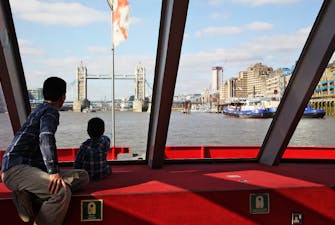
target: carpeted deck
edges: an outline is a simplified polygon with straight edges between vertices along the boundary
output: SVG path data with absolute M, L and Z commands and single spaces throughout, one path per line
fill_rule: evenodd
M 162 169 L 154 170 L 145 165 L 127 165 L 113 166 L 113 174 L 107 179 L 96 182 L 91 182 L 85 190 L 74 194 L 69 213 L 64 224 L 79 224 L 81 217 L 81 200 L 98 199 L 103 199 L 103 221 L 85 222 L 85 224 L 173 224 L 227 224 L 231 225 L 238 224 L 248 225 L 255 224 L 291 224 L 292 213 L 297 212 L 303 214 L 303 224 L 320 225 L 327 224 L 335 224 L 335 164 L 289 163 L 283 163 L 278 166 L 268 166 L 256 163 L 215 163 L 211 164 L 189 164 L 165 165 Z M 4 224 L 20 224 L 10 198 L 10 192 L 0 183 L 0 211 L 9 216 L 3 217 Z M 269 212 L 264 214 L 252 214 L 250 204 L 251 194 L 264 194 L 269 194 Z

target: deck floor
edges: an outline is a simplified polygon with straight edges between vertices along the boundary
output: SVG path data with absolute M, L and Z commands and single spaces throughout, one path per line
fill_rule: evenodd
M 278 166 L 269 166 L 257 163 L 214 163 L 210 164 L 169 164 L 160 169 L 154 170 L 145 165 L 113 165 L 113 175 L 104 180 L 91 182 L 86 189 L 73 194 L 72 205 L 76 205 L 68 216 L 66 224 L 80 224 L 80 201 L 84 199 L 104 199 L 104 220 L 106 225 L 111 220 L 121 222 L 115 224 L 219 224 L 219 221 L 230 221 L 229 224 L 285 224 L 280 222 L 273 222 L 278 220 L 278 216 L 282 214 L 289 223 L 292 211 L 301 211 L 305 218 L 304 224 L 314 224 L 318 221 L 317 225 L 330 224 L 335 224 L 335 164 L 307 163 L 283 163 Z M 249 199 L 250 193 L 270 193 L 271 212 L 266 215 L 251 215 L 249 209 Z M 8 208 L 11 196 L 10 191 L 0 182 L 0 210 L 6 210 L 5 202 Z M 7 210 L 9 214 L 16 212 L 11 205 Z M 209 220 L 209 214 L 213 214 Z M 183 214 L 184 219 L 180 219 Z

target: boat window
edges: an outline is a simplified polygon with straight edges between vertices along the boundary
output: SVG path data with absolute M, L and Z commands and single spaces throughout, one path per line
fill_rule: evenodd
M 289 145 L 294 146 L 335 146 L 335 141 L 333 137 L 333 129 L 335 122 L 335 103 L 334 96 L 333 75 L 332 75 L 335 71 L 335 56 L 334 53 L 322 75 L 318 84 L 314 91 L 314 93 L 309 101 L 308 106 L 305 111 L 303 117 L 300 121 L 294 133 Z
M 0 83 L 0 127 L 1 125 L 0 134 L 0 150 L 3 150 L 7 148 L 10 142 L 13 137 L 13 132 L 11 128 L 11 125 L 9 115 L 7 109 L 6 103 L 4 97 L 2 87 Z
M 113 64 L 112 51 L 111 10 L 106 0 L 92 1 L 32 1 L 28 0 L 23 3 L 17 0 L 10 0 L 17 37 L 27 84 L 30 93 L 35 92 L 37 97 L 30 100 L 33 108 L 42 101 L 41 90 L 43 80 L 50 76 L 59 76 L 67 81 L 67 98 L 60 115 L 60 124 L 56 134 L 57 148 L 78 148 L 82 142 L 88 138 L 86 130 L 88 120 L 93 117 L 101 117 L 105 122 L 105 134 L 111 138 L 115 135 L 115 145 L 123 154 L 118 155 L 118 160 L 137 160 L 145 159 L 145 155 L 150 111 L 150 105 L 153 83 L 161 7 L 161 2 L 153 0 L 145 1 L 129 1 L 130 12 L 129 17 L 121 17 L 123 26 L 126 19 L 129 23 L 127 38 L 114 47 L 115 122 L 115 133 L 111 134 L 113 130 L 112 113 L 112 78 Z M 84 74 L 86 78 L 86 83 L 80 78 Z M 133 112 L 136 100 L 136 111 L 142 112 Z M 0 143 L 6 145 L 5 141 Z M 137 78 L 142 80 L 137 82 Z
M 284 93 L 300 54 L 323 1 L 251 1 L 247 4 L 243 1 L 200 1 L 192 0 L 189 6 L 180 61 L 166 145 L 171 149 L 175 146 L 190 150 L 206 150 L 208 146 L 261 146 L 281 98 Z M 79 147 L 82 142 L 87 139 L 86 128 L 88 120 L 93 117 L 101 117 L 105 122 L 106 134 L 123 154 L 119 154 L 118 160 L 145 160 L 152 91 L 154 78 L 161 7 L 161 2 L 153 0 L 143 1 L 129 1 L 130 9 L 128 36 L 111 50 L 112 43 L 110 9 L 106 1 L 102 0 L 96 1 L 54 1 L 26 0 L 24 4 L 18 0 L 10 0 L 21 57 L 33 108 L 43 100 L 40 89 L 45 78 L 51 76 L 60 76 L 68 82 L 67 99 L 61 112 L 61 119 L 56 138 L 58 148 L 66 148 Z M 311 107 L 327 111 L 324 119 L 314 120 L 302 119 L 288 145 L 335 145 L 330 137 L 315 136 L 315 130 L 331 131 L 332 117 L 335 113 L 334 102 L 328 99 L 334 94 L 334 56 L 329 63 L 329 68 L 321 78 L 310 101 Z M 182 158 L 209 158 L 214 157 L 209 153 L 195 156 L 188 152 Z M 114 70 L 115 100 L 112 100 L 113 90 L 111 77 Z M 138 93 L 145 90 L 145 98 L 139 99 Z M 80 82 L 84 73 L 86 82 Z M 137 78 L 143 79 L 140 87 Z M 112 104 L 115 111 L 113 122 Z M 135 74 L 146 74 L 144 78 Z
M 242 1 L 190 1 L 176 86 L 173 112 L 171 116 L 167 142 L 167 146 L 204 146 L 257 146 L 261 146 L 273 118 L 253 118 L 247 116 L 251 109 L 264 107 L 275 113 L 306 40 L 323 1 L 262 2 L 250 1 L 254 4 L 246 4 Z M 300 136 L 294 136 L 291 143 L 299 143 Z M 313 124 L 317 123 L 324 120 L 311 120 Z M 308 129 L 309 135 L 315 134 L 312 129 Z M 241 108 L 246 109 L 243 113 Z M 227 112 L 223 113 L 226 107 Z M 209 153 L 206 157 L 211 157 Z M 199 155 L 195 157 L 205 157 Z

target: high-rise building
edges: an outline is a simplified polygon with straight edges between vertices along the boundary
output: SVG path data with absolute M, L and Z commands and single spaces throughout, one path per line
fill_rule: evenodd
M 212 67 L 212 92 L 217 92 L 221 89 L 220 88 L 222 82 L 223 68 L 224 67 L 219 66 L 215 66 L 217 67 Z

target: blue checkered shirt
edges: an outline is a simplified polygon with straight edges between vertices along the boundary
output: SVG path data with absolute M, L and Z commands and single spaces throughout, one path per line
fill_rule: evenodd
M 107 136 L 103 135 L 101 137 L 95 140 L 93 139 L 88 139 L 82 143 L 76 157 L 74 164 L 74 169 L 85 169 L 89 175 L 91 180 L 99 180 L 111 174 L 111 170 L 108 164 L 107 159 L 107 155 L 110 149 L 110 140 Z
M 55 133 L 59 124 L 59 113 L 57 109 L 48 103 L 44 102 L 37 107 L 29 116 L 27 120 L 15 135 L 11 143 L 4 154 L 2 162 L 2 171 L 6 171 L 13 166 L 24 164 L 39 168 L 51 174 L 57 173 L 59 172 L 56 143 L 55 137 Z

